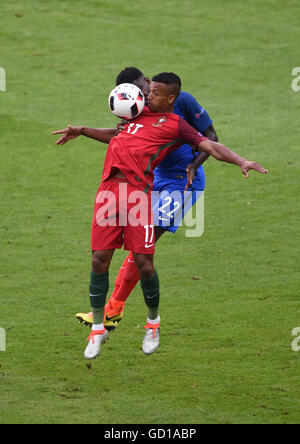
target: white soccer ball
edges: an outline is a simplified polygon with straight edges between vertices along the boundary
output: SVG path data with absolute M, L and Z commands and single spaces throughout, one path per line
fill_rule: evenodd
M 111 112 L 118 117 L 129 120 L 134 118 L 138 116 L 143 110 L 145 105 L 145 100 L 144 96 L 142 92 L 136 85 L 128 83 L 124 83 L 119 85 L 111 91 L 108 101 Z

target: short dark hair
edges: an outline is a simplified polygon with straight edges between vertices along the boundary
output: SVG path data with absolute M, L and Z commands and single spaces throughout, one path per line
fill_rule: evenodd
M 181 90 L 181 80 L 179 76 L 171 72 L 162 72 L 162 73 L 155 75 L 152 79 L 153 82 L 157 82 L 166 84 L 166 85 L 170 86 L 170 88 L 177 98 Z
M 119 73 L 116 79 L 116 86 L 117 86 L 123 83 L 132 83 L 137 80 L 142 76 L 144 76 L 144 75 L 138 68 L 134 67 L 127 67 Z

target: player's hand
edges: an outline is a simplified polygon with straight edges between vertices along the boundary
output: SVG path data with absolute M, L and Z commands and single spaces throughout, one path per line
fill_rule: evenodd
M 241 168 L 242 172 L 245 176 L 246 180 L 249 176 L 249 172 L 251 169 L 264 174 L 268 174 L 268 170 L 267 170 L 261 166 L 261 165 L 256 162 L 245 160 L 241 163 Z
M 52 132 L 53 135 L 62 134 L 62 136 L 57 140 L 56 144 L 59 145 L 63 145 L 69 141 L 80 136 L 82 134 L 83 128 L 82 126 L 74 126 L 68 125 L 68 127 L 62 130 Z
M 195 178 L 196 171 L 190 163 L 186 168 L 187 178 L 187 183 L 185 189 L 185 191 L 188 191 L 188 189 L 191 185 L 192 186 L 194 178 Z

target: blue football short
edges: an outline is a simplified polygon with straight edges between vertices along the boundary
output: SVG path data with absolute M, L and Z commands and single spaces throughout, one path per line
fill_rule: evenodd
M 172 233 L 175 234 L 187 213 L 189 212 L 201 196 L 204 190 L 205 189 L 194 189 L 184 192 L 186 181 L 186 177 L 183 179 L 175 180 L 165 179 L 164 181 L 160 180 L 155 180 L 154 185 L 154 190 L 152 193 L 152 207 L 154 218 L 154 225 L 159 226 Z

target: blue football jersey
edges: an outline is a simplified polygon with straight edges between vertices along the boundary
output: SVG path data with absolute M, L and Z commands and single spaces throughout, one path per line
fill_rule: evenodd
M 172 179 L 172 181 L 176 179 L 177 176 L 182 176 L 186 177 L 186 166 L 194 161 L 194 153 L 192 148 L 188 145 L 184 144 L 174 151 L 163 160 L 154 171 L 156 183 Z M 203 108 L 191 94 L 185 92 L 181 92 L 175 103 L 174 113 L 182 117 L 198 131 L 201 133 L 208 129 L 212 125 L 212 121 L 205 109 Z M 205 176 L 203 166 L 201 166 L 196 173 L 192 188 L 196 189 L 203 190 L 205 186 Z

